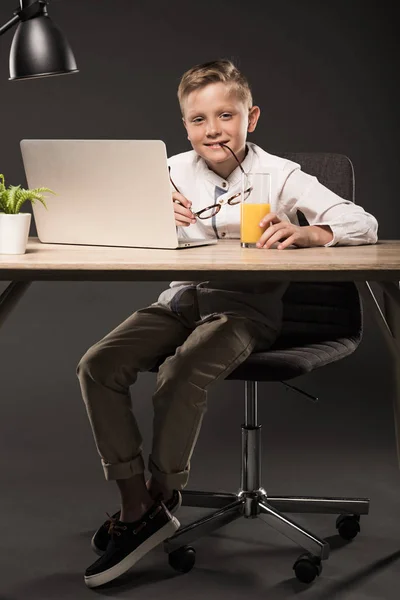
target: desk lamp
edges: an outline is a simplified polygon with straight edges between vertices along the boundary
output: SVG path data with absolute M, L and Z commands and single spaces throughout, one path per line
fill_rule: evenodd
M 61 32 L 53 23 L 48 15 L 47 8 L 48 0 L 20 0 L 20 8 L 13 13 L 14 17 L 0 28 L 0 36 L 16 24 L 19 23 L 12 42 L 9 62 L 10 80 L 15 80 L 45 77 L 78 72 L 77 67 L 73 53 L 68 43 Z

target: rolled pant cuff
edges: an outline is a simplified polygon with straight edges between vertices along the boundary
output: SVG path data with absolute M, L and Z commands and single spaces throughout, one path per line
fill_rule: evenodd
M 107 463 L 102 460 L 102 464 L 106 480 L 127 479 L 137 474 L 144 473 L 145 467 L 144 461 L 141 454 L 136 457 L 128 462 L 112 464 L 111 463 Z
M 149 471 L 157 482 L 171 490 L 175 489 L 180 490 L 184 488 L 187 484 L 189 477 L 189 468 L 183 471 L 171 473 L 166 473 L 161 471 L 155 464 L 149 456 L 148 467 Z

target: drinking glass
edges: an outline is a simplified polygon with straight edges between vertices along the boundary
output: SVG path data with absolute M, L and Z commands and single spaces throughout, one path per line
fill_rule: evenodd
M 260 221 L 264 217 L 270 212 L 271 192 L 271 175 L 266 172 L 250 172 L 242 174 L 241 218 L 241 224 L 240 233 L 241 247 L 246 248 L 255 248 L 257 242 L 266 228 L 259 225 Z M 250 188 L 251 190 L 250 195 L 244 192 Z

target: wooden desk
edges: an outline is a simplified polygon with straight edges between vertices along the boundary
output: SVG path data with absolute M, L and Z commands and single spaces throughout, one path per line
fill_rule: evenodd
M 35 280 L 148 281 L 189 280 L 228 279 L 238 274 L 242 280 L 256 277 L 269 280 L 312 280 L 395 281 L 400 279 L 400 241 L 385 241 L 375 245 L 350 247 L 293 249 L 283 251 L 273 250 L 243 249 L 237 240 L 222 240 L 216 245 L 173 250 L 104 247 L 42 244 L 35 238 L 30 238 L 26 255 L 0 255 L 0 280 Z
M 231 279 L 238 277 L 242 280 L 254 279 L 292 281 L 355 281 L 360 292 L 365 307 L 373 313 L 389 348 L 395 366 L 396 390 L 394 405 L 398 455 L 400 462 L 400 292 L 399 288 L 400 272 L 400 241 L 382 241 L 375 245 L 346 247 L 275 250 L 241 249 L 238 240 L 222 240 L 216 245 L 178 250 L 165 250 L 42 244 L 35 238 L 30 238 L 25 256 L 0 255 L 0 280 L 11 282 L 0 297 L 0 326 L 32 282 L 47 280 L 78 281 L 147 281 Z M 380 308 L 368 281 L 376 282 L 383 292 L 384 306 Z

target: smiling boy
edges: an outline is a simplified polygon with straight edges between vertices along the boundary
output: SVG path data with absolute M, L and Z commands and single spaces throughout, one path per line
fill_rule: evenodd
M 281 299 L 287 285 L 283 283 L 225 281 L 172 282 L 155 303 L 136 312 L 91 348 L 80 361 L 77 374 L 106 479 L 116 481 L 121 497 L 121 510 L 99 528 L 92 539 L 92 548 L 103 556 L 86 570 L 85 581 L 90 588 L 102 585 L 125 572 L 150 550 L 175 532 L 180 523 L 172 515 L 181 505 L 180 490 L 186 486 L 189 477 L 190 461 L 207 407 L 207 390 L 217 381 L 226 377 L 253 352 L 269 349 L 280 332 L 282 311 Z M 169 158 L 175 221 L 182 234 L 189 230 L 191 238 L 240 238 L 240 204 L 230 205 L 229 200 L 240 192 L 241 171 L 262 170 L 272 174 L 271 212 L 261 220 L 265 230 L 258 243 L 258 248 L 267 249 L 277 242 L 280 251 L 291 245 L 299 247 L 376 243 L 377 221 L 358 206 L 341 198 L 320 184 L 316 178 L 302 172 L 298 164 L 270 154 L 246 141 L 247 135 L 255 130 L 261 109 L 253 105 L 249 83 L 230 61 L 221 60 L 194 67 L 185 73 L 179 85 L 178 94 L 184 125 L 193 150 Z M 129 387 L 136 382 L 138 372 L 150 370 L 160 362 L 153 399 L 154 415 L 152 448 L 148 466 L 152 477 L 146 482 L 141 436 L 132 409 Z M 307 217 L 309 225 L 300 227 L 297 218 L 298 209 Z

